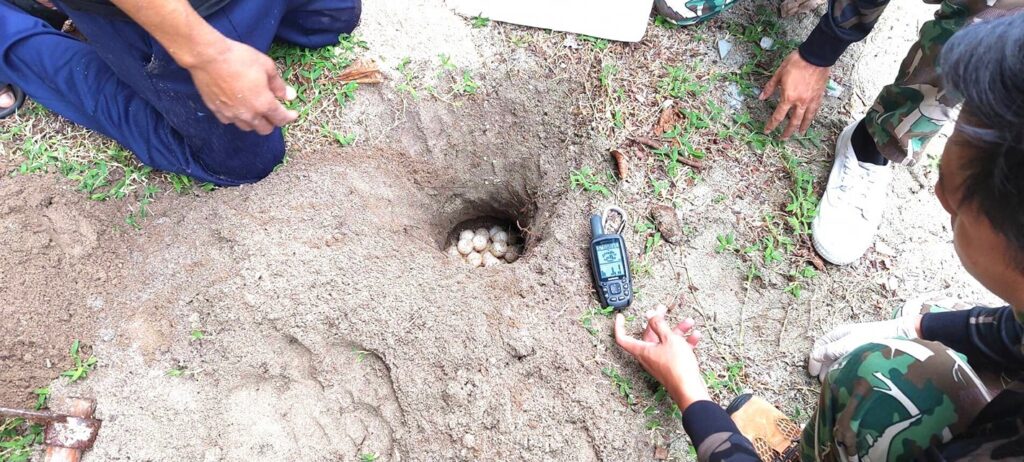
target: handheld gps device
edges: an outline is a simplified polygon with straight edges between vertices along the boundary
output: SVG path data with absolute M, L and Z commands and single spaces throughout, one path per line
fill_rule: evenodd
M 595 215 L 591 217 L 592 239 L 590 245 L 590 253 L 591 265 L 596 291 L 603 307 L 612 307 L 618 312 L 629 306 L 632 300 L 632 288 L 628 256 L 624 239 L 621 235 L 621 231 L 626 222 L 626 215 L 620 208 L 610 208 L 602 215 Z M 622 225 L 617 232 L 610 234 L 604 233 L 605 218 L 610 210 L 620 214 L 622 218 Z

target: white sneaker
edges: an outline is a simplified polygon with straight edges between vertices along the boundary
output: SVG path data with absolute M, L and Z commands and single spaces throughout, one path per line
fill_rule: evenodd
M 861 257 L 872 244 L 881 220 L 892 175 L 891 167 L 858 162 L 850 140 L 859 120 L 847 127 L 840 135 L 837 141 L 835 161 L 829 177 L 825 192 L 820 202 L 816 216 L 812 224 L 813 246 L 824 259 L 836 265 L 844 265 L 852 263 Z

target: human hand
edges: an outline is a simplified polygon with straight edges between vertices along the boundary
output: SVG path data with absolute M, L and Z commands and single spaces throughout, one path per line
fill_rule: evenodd
M 783 139 L 789 138 L 795 131 L 805 132 L 809 127 L 821 105 L 831 68 L 815 66 L 805 61 L 797 51 L 793 51 L 781 64 L 758 98 L 763 101 L 772 96 L 776 89 L 780 89 L 780 101 L 770 120 L 766 124 L 764 132 L 769 133 L 781 124 L 788 114 L 789 121 L 782 135 Z
M 820 381 L 824 381 L 825 377 L 839 359 L 859 347 L 865 344 L 891 338 L 900 337 L 915 339 L 920 337 L 920 329 L 921 315 L 910 315 L 886 321 L 848 324 L 836 328 L 822 336 L 814 343 L 808 359 L 808 374 L 818 377 Z
M 693 349 L 700 339 L 699 333 L 692 330 L 694 322 L 691 318 L 671 328 L 664 317 L 666 311 L 665 306 L 659 306 L 656 310 L 647 312 L 649 324 L 639 340 L 625 333 L 625 318 L 620 312 L 615 319 L 615 338 L 618 345 L 637 359 L 645 370 L 664 386 L 681 411 L 685 410 L 689 405 L 697 401 L 710 399 Z
M 279 100 L 289 101 L 295 98 L 295 90 L 287 85 L 278 73 L 273 60 L 259 51 L 243 43 L 225 39 L 221 50 L 209 53 L 194 62 L 183 64 L 190 72 L 204 102 L 222 124 L 233 124 L 245 131 L 255 131 L 262 135 L 269 135 L 275 128 L 294 121 L 298 116 L 298 112 L 286 109 Z

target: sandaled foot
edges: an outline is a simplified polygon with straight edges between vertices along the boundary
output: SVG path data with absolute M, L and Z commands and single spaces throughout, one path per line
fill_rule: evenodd
M 0 119 L 3 119 L 12 115 L 20 108 L 24 101 L 24 95 L 19 88 L 5 84 L 0 84 Z

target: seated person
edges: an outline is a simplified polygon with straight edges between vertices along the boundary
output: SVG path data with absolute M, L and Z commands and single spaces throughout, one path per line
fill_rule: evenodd
M 940 203 L 951 216 L 954 247 L 967 272 L 1011 306 L 908 316 L 886 321 L 840 327 L 815 343 L 809 362 L 809 372 L 822 376 L 823 384 L 817 411 L 803 431 L 799 452 L 802 460 L 933 460 L 1024 460 L 1024 382 L 1018 380 L 993 394 L 979 379 L 975 370 L 1017 375 L 1024 369 L 1024 212 L 1024 80 L 1024 13 L 971 25 L 948 41 L 941 58 L 946 85 L 964 97 L 965 105 L 945 150 L 935 191 Z M 648 328 L 640 340 L 626 335 L 622 314 L 616 316 L 616 341 L 662 384 L 683 413 L 683 423 L 703 461 L 757 461 L 759 453 L 724 410 L 710 400 L 691 341 L 684 337 L 692 319 L 672 329 L 661 310 L 649 314 Z
M 340 34 L 353 32 L 361 15 L 361 0 L 52 0 L 56 7 L 69 16 L 87 41 L 79 40 L 56 29 L 30 0 L 0 0 L 0 115 L 9 114 L 26 94 L 43 106 L 76 123 L 113 138 L 136 155 L 142 163 L 165 171 L 187 175 L 200 181 L 229 186 L 258 181 L 268 175 L 282 160 L 286 151 L 280 127 L 296 119 L 299 114 L 285 108 L 281 101 L 295 98 L 294 90 L 287 87 L 267 53 L 274 39 L 312 48 L 337 44 Z

